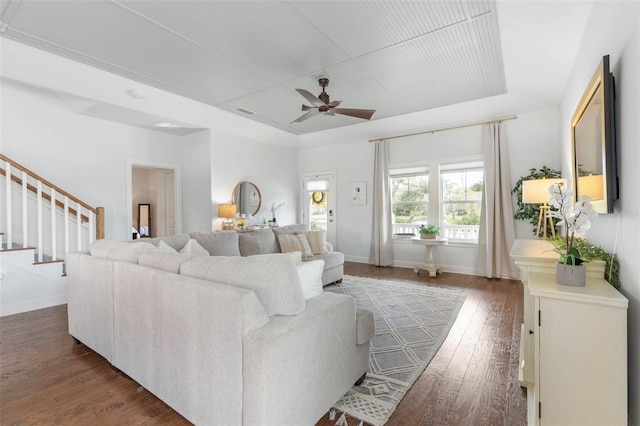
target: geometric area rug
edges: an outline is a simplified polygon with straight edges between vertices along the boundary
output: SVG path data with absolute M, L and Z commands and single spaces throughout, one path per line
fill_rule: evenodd
M 353 296 L 356 301 L 356 306 L 366 308 L 373 312 L 375 321 L 375 335 L 371 341 L 369 368 L 365 381 L 359 386 L 354 386 L 332 407 L 337 411 L 375 426 L 381 426 L 385 424 L 402 398 L 427 366 L 445 339 L 451 328 L 466 297 L 466 291 L 445 289 L 416 283 L 350 276 L 344 276 L 342 283 L 326 286 L 324 290 Z

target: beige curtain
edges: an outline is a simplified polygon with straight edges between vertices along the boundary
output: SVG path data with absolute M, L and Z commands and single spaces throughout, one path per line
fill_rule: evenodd
M 483 144 L 485 168 L 485 181 L 482 204 L 478 246 L 477 273 L 490 278 L 517 278 L 518 274 L 515 264 L 509 255 L 510 250 L 515 238 L 515 230 L 512 203 L 507 144 L 504 138 L 501 123 L 491 123 L 486 125 L 483 134 Z
M 388 266 L 393 265 L 392 225 L 389 173 L 389 149 L 387 141 L 380 141 L 375 143 L 374 173 L 373 192 L 373 227 L 372 250 L 372 261 L 375 266 Z

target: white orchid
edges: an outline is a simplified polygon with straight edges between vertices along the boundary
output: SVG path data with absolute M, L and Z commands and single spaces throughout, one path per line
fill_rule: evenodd
M 557 224 L 565 227 L 565 247 L 564 251 L 557 250 L 561 256 L 561 261 L 567 263 L 570 259 L 575 266 L 577 259 L 581 263 L 579 251 L 573 247 L 573 243 L 576 232 L 582 234 L 588 230 L 591 226 L 590 218 L 598 217 L 590 202 L 590 197 L 586 195 L 580 196 L 573 209 L 572 206 L 572 199 L 575 192 L 569 189 L 563 190 L 563 184 L 560 183 L 549 186 L 550 197 L 549 204 L 558 210 L 552 211 L 548 211 L 547 216 L 561 219 Z
M 274 222 L 276 221 L 275 216 L 275 212 L 281 207 L 285 205 L 285 203 L 279 203 L 273 202 L 271 206 L 272 218 L 273 218 L 272 221 Z

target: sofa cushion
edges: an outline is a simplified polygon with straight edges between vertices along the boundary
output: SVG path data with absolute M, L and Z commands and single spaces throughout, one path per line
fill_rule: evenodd
M 296 315 L 304 311 L 305 303 L 295 262 L 291 256 L 280 254 L 269 254 L 246 257 L 224 257 L 220 256 L 204 257 L 194 257 L 181 264 L 180 274 L 206 280 L 248 289 L 253 291 L 263 305 L 268 315 Z
M 319 230 L 315 231 L 310 231 L 304 232 L 310 247 L 313 254 L 324 254 L 329 253 L 326 243 L 326 230 Z
M 271 228 L 276 238 L 276 241 L 278 252 L 282 252 L 279 242 L 278 237 L 281 235 L 291 235 L 302 234 L 308 230 L 307 225 L 303 224 L 295 224 L 293 225 L 288 225 L 280 227 L 275 227 Z
M 297 266 L 297 271 L 300 279 L 303 296 L 305 300 L 309 299 L 323 293 L 322 275 L 324 267 L 324 261 L 320 260 L 311 260 L 313 261 L 304 262 Z
M 186 254 L 190 254 L 198 256 L 209 256 L 209 252 L 199 244 L 197 240 L 191 239 L 180 249 L 179 253 Z
M 276 238 L 271 229 L 259 229 L 252 231 L 239 233 L 239 251 L 242 256 L 247 256 L 265 254 L 278 253 L 278 249 L 276 243 Z
M 164 251 L 150 251 L 140 254 L 138 260 L 138 264 L 144 266 L 173 273 L 178 274 L 180 269 L 180 265 L 187 260 L 195 256 L 190 254 L 162 252 Z
M 344 254 L 340 252 L 329 252 L 331 253 L 324 254 L 314 255 L 312 259 L 314 260 L 318 259 L 324 260 L 325 264 L 325 270 L 327 270 L 344 264 Z
M 159 249 L 154 245 L 147 242 L 136 242 L 134 243 L 122 241 L 106 240 L 98 240 L 92 243 L 89 250 L 92 256 L 110 259 L 110 260 L 119 261 L 130 263 L 137 263 L 140 254 L 147 251 L 159 251 Z
M 313 253 L 304 234 L 298 235 L 281 235 L 277 237 L 279 241 L 282 253 L 301 252 L 303 259 L 308 259 L 313 257 Z
M 211 256 L 240 256 L 239 245 L 239 234 L 235 231 L 217 231 L 213 232 L 197 231 L 188 233 L 191 237 L 197 240 L 200 245 L 208 251 Z
M 177 235 L 151 238 L 144 238 L 143 242 L 147 242 L 157 246 L 159 246 L 160 241 L 162 241 L 169 246 L 178 251 L 187 243 L 190 238 L 188 234 L 175 234 Z M 139 239 L 135 241 L 140 241 Z

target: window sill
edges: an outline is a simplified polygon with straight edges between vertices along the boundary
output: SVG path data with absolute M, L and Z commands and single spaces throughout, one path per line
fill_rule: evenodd
M 477 247 L 478 245 L 477 240 L 449 239 L 448 246 L 465 247 Z M 415 235 L 393 235 L 392 239 L 394 244 L 412 244 L 411 239 Z

